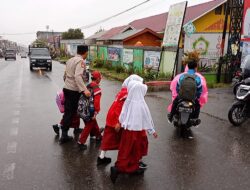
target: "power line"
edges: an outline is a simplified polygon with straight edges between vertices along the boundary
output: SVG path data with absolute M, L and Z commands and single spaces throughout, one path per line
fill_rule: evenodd
M 102 23 L 107 21 L 118 16 L 120 16 L 120 15 L 130 11 L 131 10 L 132 10 L 150 1 L 151 0 L 147 0 L 134 6 L 121 12 L 114 15 L 106 18 L 97 22 L 84 26 L 80 27 L 82 29 L 87 29 Z
M 145 1 L 144 1 L 130 8 L 116 14 L 101 20 L 91 24 L 80 27 L 78 28 L 83 29 L 87 29 L 102 23 L 107 21 L 111 19 L 121 15 L 134 9 L 144 4 L 149 2 L 150 1 L 152 0 L 147 0 Z M 25 33 L 4 33 L 0 34 L 0 36 L 15 35 L 27 35 L 36 34 L 36 32 L 29 32 Z

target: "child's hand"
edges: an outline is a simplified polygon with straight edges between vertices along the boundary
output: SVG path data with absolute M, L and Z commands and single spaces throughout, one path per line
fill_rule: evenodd
M 156 132 L 154 133 L 153 134 L 154 138 L 158 138 L 158 134 Z
M 96 120 L 96 118 L 97 114 L 94 114 L 93 118 L 92 116 L 92 120 Z
M 119 132 L 121 127 L 120 123 L 117 123 L 115 126 L 115 131 L 118 133 Z

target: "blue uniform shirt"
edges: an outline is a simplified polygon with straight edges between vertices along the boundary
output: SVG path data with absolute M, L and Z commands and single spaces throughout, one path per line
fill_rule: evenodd
M 199 99 L 202 93 L 202 88 L 201 79 L 200 77 L 196 75 L 195 79 L 197 87 L 196 96 L 197 99 Z M 180 84 L 181 84 L 184 78 L 185 73 L 183 73 L 180 77 L 178 82 L 177 85 L 176 90 L 178 94 L 180 89 Z M 194 69 L 189 69 L 187 73 L 191 75 L 195 75 L 195 73 L 196 73 Z

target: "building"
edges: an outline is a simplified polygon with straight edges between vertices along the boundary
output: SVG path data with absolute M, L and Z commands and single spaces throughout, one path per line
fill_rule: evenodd
M 76 55 L 77 51 L 77 46 L 80 45 L 84 44 L 84 39 L 71 39 L 69 40 L 62 40 L 60 41 L 61 49 L 63 49 L 66 54 L 72 56 Z
M 131 27 L 128 27 L 127 29 L 122 32 L 109 38 L 108 40 L 110 44 L 114 45 L 129 46 L 133 46 L 138 42 L 139 42 L 145 46 L 160 46 L 161 44 L 162 39 L 162 35 L 159 34 L 155 32 L 150 29 L 146 28 L 142 29 L 138 29 L 138 30 Z M 104 43 L 103 37 L 96 40 L 99 44 Z
M 104 31 L 99 32 L 91 36 L 89 36 L 89 37 L 85 39 L 85 44 L 89 45 L 96 44 L 97 43 L 97 39 L 104 35 L 107 31 L 104 30 Z
M 59 48 L 60 47 L 60 43 L 61 37 L 63 32 L 55 32 L 51 31 L 53 32 L 43 31 L 39 31 L 35 34 L 37 35 L 37 39 L 40 40 L 44 41 L 48 43 L 48 45 L 52 45 L 56 48 Z
M 202 53 L 202 57 L 207 60 L 217 61 L 220 55 L 221 47 L 222 34 L 224 25 L 225 13 L 225 4 L 228 0 L 215 0 L 189 7 L 188 6 L 186 13 L 184 21 L 184 25 L 188 24 L 194 26 L 195 30 L 194 34 L 188 35 L 184 35 L 182 40 L 181 40 L 184 51 L 190 51 L 194 49 L 199 49 Z M 127 45 L 124 41 L 127 42 L 127 39 L 131 39 L 134 35 L 146 30 L 150 30 L 152 35 L 157 33 L 163 36 L 168 16 L 168 13 L 164 13 L 152 16 L 136 20 L 124 26 L 120 26 L 113 28 L 109 30 L 103 35 L 96 39 L 96 45 L 110 45 L 114 44 Z M 144 35 L 137 35 L 137 41 L 143 41 Z M 160 43 L 156 45 L 160 47 Z M 155 37 L 151 40 L 154 41 Z

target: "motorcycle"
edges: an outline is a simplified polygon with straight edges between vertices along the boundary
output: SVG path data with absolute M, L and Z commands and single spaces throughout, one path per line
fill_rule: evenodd
M 238 90 L 236 96 L 237 101 L 232 105 L 228 113 L 228 118 L 231 123 L 235 126 L 238 126 L 244 123 L 250 115 L 250 78 L 248 84 L 249 85 L 240 85 L 239 89 Z
M 196 126 L 200 124 L 200 120 L 198 119 L 193 119 L 192 116 L 195 110 L 195 103 L 191 101 L 180 100 L 177 106 L 177 113 L 174 115 L 173 119 L 173 123 L 174 125 L 178 130 L 179 135 L 183 137 L 193 138 L 191 132 L 190 128 L 193 126 Z
M 89 70 L 90 65 L 90 61 L 88 60 L 86 60 L 85 64 L 86 62 L 86 69 L 84 75 L 84 81 L 87 83 L 89 83 L 90 75 L 90 68 Z
M 244 79 L 242 75 L 242 72 L 241 71 L 237 71 L 235 74 L 235 75 L 232 80 L 233 94 L 236 95 L 238 89 L 241 84 L 244 84 Z

